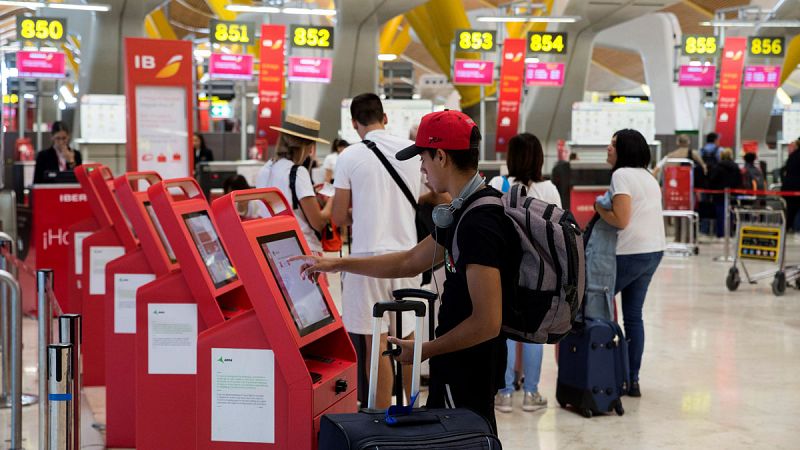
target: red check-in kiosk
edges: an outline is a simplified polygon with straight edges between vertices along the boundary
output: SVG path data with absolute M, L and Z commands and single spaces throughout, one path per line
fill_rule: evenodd
M 190 178 L 181 178 L 154 184 L 148 190 L 148 197 L 180 264 L 180 268 L 143 286 L 137 292 L 136 375 L 136 445 L 138 449 L 195 449 L 197 436 L 196 411 L 197 332 L 220 324 L 246 310 L 249 301 L 239 278 L 217 233 L 218 228 L 209 210 L 209 206 L 196 181 Z
M 317 447 L 317 435 L 321 414 L 356 412 L 356 355 L 324 280 L 318 284 L 300 278 L 300 261 L 288 261 L 293 256 L 311 254 L 302 232 L 284 197 L 275 189 L 256 189 L 235 192 L 213 201 L 212 208 L 225 244 L 244 284 L 250 301 L 236 306 L 244 309 L 240 314 L 201 333 L 198 352 L 198 449 L 313 449 Z M 272 217 L 244 221 L 239 217 L 237 202 L 262 201 Z
M 161 226 L 154 221 L 147 209 L 151 210 L 145 188 L 162 180 L 156 172 L 127 173 L 111 181 L 96 170 L 89 176 L 96 179 L 98 192 L 115 224 L 128 223 L 130 231 L 127 237 L 139 244 L 133 250 L 106 265 L 105 327 L 106 363 L 106 446 L 111 447 L 135 447 L 135 373 L 136 293 L 139 287 L 169 273 L 175 266 L 175 257 L 161 239 L 156 228 Z
M 98 190 L 98 186 L 105 187 L 105 180 L 114 179 L 110 171 L 106 166 L 99 164 L 84 164 L 75 169 L 76 177 L 83 188 L 99 226 L 97 231 L 84 238 L 82 242 L 82 271 L 81 308 L 83 332 L 83 386 L 105 385 L 105 322 L 106 264 L 134 249 L 136 245 L 126 224 L 122 222 L 115 227 L 115 222 Z M 125 242 L 120 239 L 120 235 L 126 236 Z

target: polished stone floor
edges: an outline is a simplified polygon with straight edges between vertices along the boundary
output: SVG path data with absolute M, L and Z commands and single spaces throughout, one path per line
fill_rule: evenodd
M 586 419 L 571 410 L 560 409 L 555 401 L 556 366 L 552 346 L 546 348 L 540 390 L 551 401 L 547 409 L 531 413 L 520 411 L 521 396 L 515 396 L 515 411 L 509 414 L 498 413 L 500 436 L 506 449 L 563 449 L 749 448 L 792 449 L 800 448 L 797 420 L 800 413 L 800 291 L 789 289 L 783 297 L 773 297 L 768 279 L 751 286 L 744 282 L 736 292 L 727 292 L 725 277 L 730 264 L 713 262 L 712 257 L 722 253 L 719 242 L 702 245 L 700 256 L 689 258 L 665 258 L 656 274 L 645 305 L 646 344 L 641 379 L 642 398 L 624 398 L 625 416 L 610 415 Z M 37 375 L 35 367 L 35 321 L 25 319 L 25 391 L 35 391 Z M 84 405 L 91 405 L 94 420 L 101 424 L 104 419 L 103 389 L 93 388 L 84 393 Z M 37 408 L 30 407 L 25 410 L 24 430 L 26 450 L 36 448 Z M 102 448 L 102 433 L 91 427 L 91 420 L 84 420 L 84 448 Z M 7 447 L 9 414 L 0 410 L 0 447 Z M 800 261 L 800 242 L 790 238 L 789 260 Z

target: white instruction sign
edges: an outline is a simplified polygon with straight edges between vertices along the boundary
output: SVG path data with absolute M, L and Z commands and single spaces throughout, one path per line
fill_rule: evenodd
M 118 334 L 136 334 L 136 293 L 139 287 L 154 280 L 155 274 L 115 274 L 114 281 L 114 332 Z
M 182 304 L 148 304 L 148 374 L 196 374 L 196 361 L 198 325 L 197 304 L 180 303 Z
M 120 246 L 95 246 L 89 248 L 89 291 L 90 295 L 105 295 L 106 281 L 105 277 L 106 273 L 105 269 L 107 264 L 111 261 L 124 255 L 124 247 Z
M 73 237 L 74 241 L 75 261 L 75 273 L 80 276 L 83 272 L 82 264 L 83 258 L 82 244 L 83 240 L 92 234 L 92 232 L 75 232 Z
M 275 443 L 275 399 L 274 354 L 273 350 L 212 348 L 211 376 L 212 382 L 211 440 L 227 442 Z

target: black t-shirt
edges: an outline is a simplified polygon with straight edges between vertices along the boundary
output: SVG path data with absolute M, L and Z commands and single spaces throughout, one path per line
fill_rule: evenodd
M 446 249 L 446 277 L 436 332 L 437 337 L 445 334 L 472 314 L 472 302 L 469 294 L 466 273 L 466 265 L 473 264 L 498 268 L 501 273 L 501 282 L 504 302 L 515 292 L 518 281 L 518 273 L 521 261 L 521 249 L 518 235 L 510 218 L 506 216 L 501 205 L 484 205 L 471 210 L 459 224 L 460 217 L 471 203 L 484 196 L 503 196 L 498 190 L 487 187 L 470 196 L 455 214 L 453 225 L 447 229 L 438 228 L 434 234 L 436 241 Z M 466 349 L 431 358 L 432 378 L 436 372 L 445 376 L 463 377 L 488 378 L 499 388 L 503 386 L 503 376 L 506 365 L 506 349 L 505 338 L 498 337 Z M 456 224 L 458 224 L 458 237 L 459 259 L 453 265 L 452 250 Z

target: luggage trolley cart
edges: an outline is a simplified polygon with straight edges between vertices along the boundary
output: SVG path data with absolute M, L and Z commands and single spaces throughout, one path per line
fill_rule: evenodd
M 699 253 L 697 242 L 699 231 L 699 215 L 695 210 L 694 177 L 694 161 L 686 158 L 667 158 L 664 163 L 663 170 L 662 196 L 663 200 L 663 217 L 675 218 L 680 223 L 685 222 L 688 228 L 687 232 L 688 242 L 681 242 L 683 232 L 682 227 L 676 227 L 675 241 L 668 243 L 665 253 L 671 255 L 691 256 Z
M 800 275 L 800 269 L 796 266 L 785 266 L 785 234 L 786 230 L 785 211 L 785 201 L 779 197 L 760 198 L 754 201 L 750 197 L 737 200 L 737 205 L 733 210 L 736 220 L 736 236 L 737 248 L 732 266 L 729 270 L 726 280 L 726 286 L 731 292 L 737 289 L 741 281 L 738 265 L 740 265 L 749 284 L 754 284 L 759 280 L 773 277 L 772 288 L 773 294 L 777 296 L 783 295 L 788 281 L 797 280 Z M 775 266 L 767 270 L 751 275 L 746 268 L 745 260 L 772 262 Z

